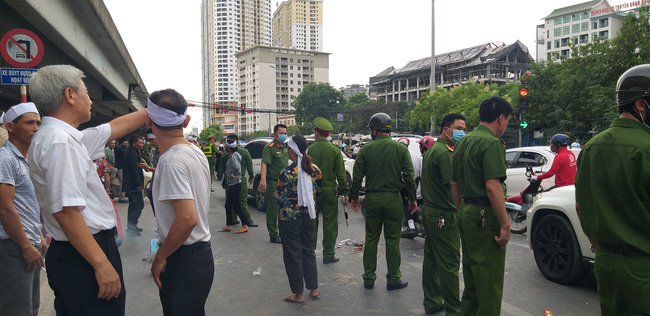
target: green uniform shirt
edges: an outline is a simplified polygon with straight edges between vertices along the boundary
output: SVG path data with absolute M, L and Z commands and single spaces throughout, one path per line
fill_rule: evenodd
M 347 186 L 345 174 L 345 169 L 341 152 L 338 148 L 333 145 L 326 139 L 318 139 L 308 147 L 308 153 L 312 160 L 320 169 L 322 173 L 322 187 L 336 188 L 337 182 L 343 190 L 342 193 L 347 197 Z
M 249 179 L 253 179 L 254 176 L 252 164 L 252 159 L 250 154 L 248 150 L 242 147 L 238 147 L 237 152 L 241 155 L 242 159 L 241 164 L 241 173 L 243 177 L 248 170 Z M 225 173 L 226 165 L 229 155 L 228 151 L 224 151 L 220 157 L 219 168 L 217 172 L 218 179 Z
M 452 173 L 453 145 L 442 138 L 438 138 L 435 144 L 425 153 L 422 164 L 421 179 L 421 190 L 425 205 L 429 207 L 440 209 L 446 209 L 455 210 L 455 206 L 453 200 L 450 185 Z
M 575 182 L 576 192 L 576 200 L 579 206 L 580 222 L 585 233 L 597 242 L 615 245 L 630 245 L 650 255 L 650 235 L 648 231 L 650 224 L 650 129 L 642 123 L 631 119 L 616 118 L 610 128 L 597 135 L 586 144 L 578 156 L 578 169 Z
M 357 200 L 359 196 L 359 192 L 363 178 L 366 177 L 366 192 L 400 192 L 403 186 L 402 181 L 403 177 L 410 201 L 416 201 L 416 191 L 413 166 L 408 148 L 402 144 L 392 140 L 388 135 L 378 135 L 376 139 L 363 146 L 360 150 L 355 160 L 353 175 L 353 181 L 350 193 L 350 200 Z
M 267 184 L 269 179 L 274 180 L 278 180 L 279 177 L 282 170 L 288 166 L 288 155 L 287 150 L 284 144 L 275 139 L 269 144 L 265 146 L 263 150 L 262 158 L 262 162 L 267 164 L 266 171 Z
M 488 198 L 485 185 L 485 181 L 491 179 L 498 179 L 502 182 L 504 197 L 506 190 L 505 186 L 506 172 L 505 147 L 501 140 L 493 134 L 491 130 L 483 125 L 479 125 L 476 129 L 459 140 L 454 149 L 452 181 L 458 183 L 462 198 Z

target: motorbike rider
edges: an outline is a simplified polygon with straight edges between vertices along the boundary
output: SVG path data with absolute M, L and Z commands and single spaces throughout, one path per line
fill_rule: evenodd
M 405 187 L 400 191 L 403 201 L 403 206 L 404 218 L 408 225 L 408 229 L 402 232 L 401 235 L 402 238 L 413 238 L 417 236 L 417 232 L 415 228 L 415 221 L 417 218 L 411 214 L 409 210 L 408 203 L 408 195 Z M 416 198 L 418 202 L 422 200 L 419 183 L 420 181 L 420 177 L 422 161 L 422 155 L 413 152 L 409 150 L 414 170 L 414 178 L 416 185 Z M 405 137 L 399 137 L 398 142 L 404 145 L 408 148 L 410 144 L 410 140 Z
M 551 139 L 550 150 L 556 154 L 551 167 L 548 171 L 538 176 L 533 176 L 531 180 L 533 181 L 546 179 L 555 175 L 555 185 L 549 189 L 564 186 L 573 185 L 575 181 L 575 177 L 577 170 L 577 165 L 576 158 L 572 151 L 567 148 L 569 143 L 569 136 L 562 134 L 556 134 Z

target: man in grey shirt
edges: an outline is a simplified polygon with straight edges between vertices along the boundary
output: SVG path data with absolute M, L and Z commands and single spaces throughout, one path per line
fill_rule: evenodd
M 41 233 L 40 210 L 32 182 L 30 178 L 28 165 L 26 160 L 27 152 L 33 136 L 41 125 L 41 120 L 35 105 L 30 102 L 17 105 L 11 108 L 6 114 L 3 119 L 8 132 L 8 140 L 0 149 L 0 257 L 2 261 L 0 267 L 0 315 L 37 315 L 39 307 L 40 289 L 40 271 L 44 264 L 42 255 L 47 250 L 47 244 Z

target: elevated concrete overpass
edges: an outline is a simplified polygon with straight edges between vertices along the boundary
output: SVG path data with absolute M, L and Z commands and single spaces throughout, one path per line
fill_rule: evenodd
M 56 64 L 70 64 L 82 70 L 86 76 L 85 82 L 93 103 L 91 121 L 81 127 L 93 126 L 109 121 L 118 116 L 144 108 L 146 104 L 147 90 L 109 13 L 107 8 L 102 0 L 0 0 L 0 37 L 12 29 L 20 28 L 32 31 L 42 40 L 45 52 L 42 60 L 35 68 Z M 5 110 L 20 102 L 20 86 L 0 85 L 0 110 Z M 13 67 L 5 60 L 0 58 L 0 67 Z

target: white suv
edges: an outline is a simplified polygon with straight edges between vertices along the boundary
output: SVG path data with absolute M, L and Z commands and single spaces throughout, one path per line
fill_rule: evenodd
M 595 255 L 590 248 L 590 242 L 581 227 L 575 205 L 575 186 L 560 187 L 538 194 L 536 199 L 527 213 L 527 225 L 529 229 L 528 242 L 533 252 L 537 266 L 544 276 L 551 281 L 562 284 L 569 284 L 581 281 L 593 266 Z

